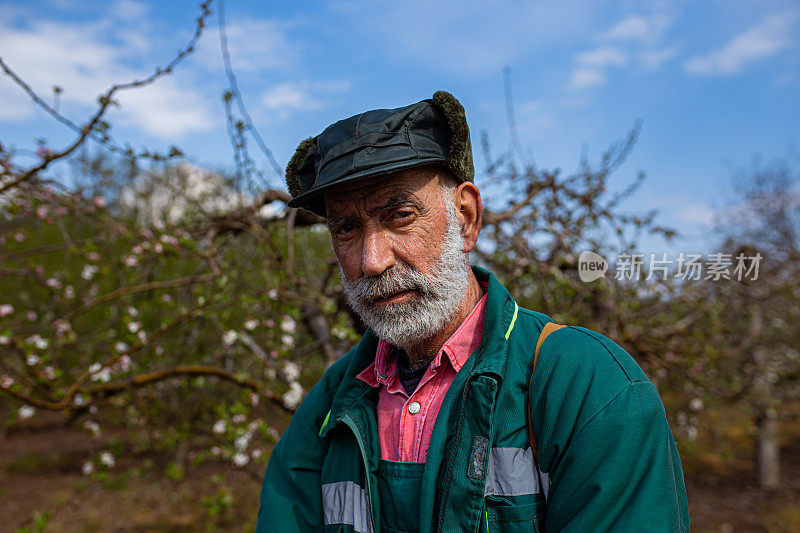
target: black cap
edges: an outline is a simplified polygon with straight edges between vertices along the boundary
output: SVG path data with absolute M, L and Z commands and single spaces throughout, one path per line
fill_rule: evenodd
M 394 171 L 432 164 L 439 164 L 447 168 L 459 182 L 475 180 L 469 132 L 463 107 L 452 95 L 444 91 L 437 91 L 432 98 L 401 108 L 371 110 L 334 123 L 317 136 L 303 140 L 286 168 L 286 180 L 292 199 L 287 205 L 291 207 L 301 207 L 325 217 L 322 193 L 338 185 L 378 177 Z

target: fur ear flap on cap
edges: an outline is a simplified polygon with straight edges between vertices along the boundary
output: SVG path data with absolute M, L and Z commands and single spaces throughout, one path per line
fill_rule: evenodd
M 451 142 L 446 164 L 448 168 L 459 181 L 474 181 L 474 170 L 469 130 L 464 109 L 458 100 L 448 92 L 440 90 L 434 93 L 432 100 L 443 112 L 451 132 Z
M 314 145 L 314 137 L 309 137 L 301 142 L 286 167 L 286 182 L 290 193 L 293 198 L 305 192 L 305 190 L 300 180 L 301 168 L 309 153 Z

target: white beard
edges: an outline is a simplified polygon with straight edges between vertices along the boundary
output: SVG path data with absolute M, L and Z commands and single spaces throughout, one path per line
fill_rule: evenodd
M 456 312 L 468 289 L 470 268 L 467 256 L 463 250 L 463 239 L 460 233 L 460 226 L 454 204 L 447 200 L 448 224 L 442 247 L 442 251 L 428 273 L 423 273 L 413 269 L 401 260 L 392 268 L 377 276 L 363 276 L 354 282 L 348 282 L 340 265 L 340 276 L 350 305 L 368 327 L 379 337 L 408 351 L 441 331 Z M 418 293 L 407 301 L 376 306 L 372 304 L 376 299 L 409 289 L 416 289 Z

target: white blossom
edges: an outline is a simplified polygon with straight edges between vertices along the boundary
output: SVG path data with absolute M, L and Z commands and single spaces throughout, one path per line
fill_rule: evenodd
M 125 355 L 120 358 L 119 363 L 120 369 L 124 372 L 128 372 L 131 366 L 131 362 L 132 362 L 131 358 L 127 355 Z
M 8 389 L 9 388 L 14 384 L 14 379 L 10 376 L 6 374 L 3 374 L 0 378 L 0 388 Z
M 223 343 L 227 346 L 232 345 L 238 338 L 238 332 L 232 330 L 228 330 L 223 334 L 222 339 Z
M 703 409 L 703 404 L 704 406 L 702 399 L 698 398 L 693 398 L 690 402 L 689 406 L 691 410 L 696 411 Z
M 299 364 L 290 361 L 286 361 L 284 365 L 283 369 L 285 377 L 290 381 L 294 381 L 300 376 L 300 372 L 301 368 Z
M 82 268 L 81 276 L 83 279 L 88 281 L 92 279 L 97 272 L 99 271 L 99 267 L 95 265 L 84 265 L 83 270 Z
M 281 322 L 280 326 L 281 330 L 287 333 L 294 333 L 296 329 L 296 322 L 288 315 L 284 315 Z
M 136 308 L 132 306 L 128 306 L 126 310 L 129 315 L 133 317 L 137 317 L 139 313 L 139 312 Z
M 244 452 L 249 445 L 251 436 L 246 433 L 241 436 L 236 438 L 234 442 L 234 448 L 239 452 Z
M 103 383 L 107 383 L 111 378 L 111 373 L 109 368 L 105 367 L 98 372 L 92 375 L 92 381 L 98 381 Z
M 113 455 L 109 452 L 102 452 L 100 458 L 100 462 L 109 468 L 113 468 L 115 465 L 115 459 Z
M 22 405 L 18 410 L 18 419 L 21 421 L 29 419 L 34 415 L 35 411 L 33 407 L 26 405 Z
M 93 363 L 89 368 L 88 370 L 90 374 L 94 374 L 100 371 L 102 367 L 103 366 L 99 363 Z
M 142 326 L 141 322 L 135 321 L 131 322 L 129 322 L 127 326 L 128 329 L 131 333 L 135 333 L 140 330 Z
M 56 331 L 56 332 L 60 337 L 71 330 L 71 324 L 67 321 L 63 319 L 55 319 L 52 324 Z
M 212 428 L 214 433 L 220 435 L 224 434 L 227 428 L 227 423 L 225 420 L 219 419 L 221 420 L 216 421 Z
M 42 370 L 41 375 L 45 378 L 49 380 L 53 380 L 56 376 L 54 367 L 48 365 Z
M 14 307 L 10 304 L 4 304 L 0 305 L 0 317 L 4 317 L 13 314 L 14 310 Z
M 303 398 L 304 390 L 302 386 L 296 382 L 292 382 L 290 388 L 283 396 L 283 402 L 285 406 L 291 409 L 296 408 L 300 404 Z
M 264 451 L 260 448 L 256 448 L 251 451 L 251 456 L 253 460 L 257 460 L 262 456 L 263 452 Z
M 2 334 L 1 336 L 0 334 L 0 345 L 5 345 L 10 344 L 11 340 L 10 336 L 6 334 Z
M 72 299 L 75 295 L 73 286 L 71 285 L 67 285 L 64 289 L 64 297 L 68 299 Z
M 243 414 L 237 414 L 232 417 L 232 422 L 236 424 L 240 424 L 244 422 L 246 420 L 246 416 Z
M 27 338 L 26 342 L 33 344 L 39 349 L 45 350 L 49 345 L 49 341 L 37 334 L 34 334 Z
M 281 335 L 281 340 L 283 347 L 288 349 L 289 348 L 293 347 L 294 343 L 294 338 L 290 335 Z
M 245 320 L 244 327 L 246 330 L 251 331 L 255 329 L 258 325 L 259 321 L 255 319 L 250 319 L 246 321 Z
M 125 342 L 121 341 L 120 341 L 116 343 L 115 344 L 115 350 L 119 353 L 125 352 L 128 348 L 128 346 Z
M 98 436 L 102 433 L 98 423 L 90 420 L 88 420 L 83 423 L 83 427 L 92 433 L 93 436 Z
M 249 461 L 249 457 L 242 453 L 236 453 L 232 458 L 232 462 L 234 466 L 238 467 L 242 467 L 246 465 Z
M 270 289 L 267 293 L 268 298 L 272 299 L 273 300 L 277 299 L 278 293 L 279 292 L 275 289 Z
M 26 360 L 26 364 L 29 366 L 33 366 L 41 362 L 41 358 L 35 354 L 31 354 L 27 356 Z
M 82 473 L 87 476 L 93 473 L 95 469 L 94 464 L 90 461 L 86 460 L 83 464 L 81 468 Z
M 134 267 L 138 265 L 138 260 L 135 255 L 128 255 L 124 257 L 123 257 L 122 261 L 125 266 L 130 267 Z
M 57 290 L 62 288 L 62 283 L 56 278 L 48 278 L 45 282 L 46 285 L 51 288 Z

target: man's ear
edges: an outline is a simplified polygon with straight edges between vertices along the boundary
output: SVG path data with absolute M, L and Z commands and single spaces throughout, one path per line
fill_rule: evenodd
M 463 252 L 468 253 L 474 248 L 481 229 L 483 208 L 480 193 L 477 187 L 471 182 L 464 182 L 460 184 L 456 190 L 454 199 L 461 227 L 461 234 L 464 241 L 464 245 Z

